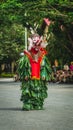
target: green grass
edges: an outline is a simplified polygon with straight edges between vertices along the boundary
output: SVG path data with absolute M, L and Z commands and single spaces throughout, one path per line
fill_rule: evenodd
M 12 73 L 6 73 L 4 72 L 0 74 L 0 77 L 10 78 L 14 76 L 14 74 Z

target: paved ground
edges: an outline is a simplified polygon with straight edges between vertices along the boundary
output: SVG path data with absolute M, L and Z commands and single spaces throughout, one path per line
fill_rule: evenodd
M 20 88 L 20 82 L 13 82 L 13 79 L 9 79 L 3 80 L 5 79 L 0 79 L 0 130 L 73 130 L 73 84 L 69 85 L 70 84 L 64 85 L 66 84 L 48 84 L 48 97 L 45 101 L 44 106 L 44 110 L 40 110 L 26 111 L 22 111 L 22 102 L 20 102 L 21 91 Z

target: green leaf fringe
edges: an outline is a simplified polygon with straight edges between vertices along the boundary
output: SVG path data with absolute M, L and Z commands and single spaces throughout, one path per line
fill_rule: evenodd
M 40 80 L 35 79 L 33 80 L 30 78 L 31 74 L 30 76 L 31 72 L 31 68 L 28 57 L 25 55 L 23 55 L 25 56 L 21 58 L 19 62 L 18 70 L 22 84 L 21 85 L 21 89 L 22 93 L 21 96 L 21 100 L 23 103 L 23 110 L 38 110 L 43 109 L 44 101 L 45 97 L 46 99 L 48 95 L 47 94 L 47 81 L 51 80 L 51 71 L 52 73 L 51 69 L 50 64 L 45 56 L 41 64 L 41 69 L 40 76 L 41 76 Z M 25 80 L 26 75 L 28 78 Z M 44 81 L 43 79 L 44 77 Z

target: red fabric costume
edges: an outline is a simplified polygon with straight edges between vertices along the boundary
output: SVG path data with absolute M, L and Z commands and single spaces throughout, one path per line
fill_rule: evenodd
M 48 53 L 47 52 L 45 49 L 41 48 L 40 49 L 41 55 L 39 56 L 37 61 L 35 61 L 32 57 L 31 53 L 27 52 L 29 51 L 24 51 L 24 55 L 25 53 L 28 57 L 30 61 L 31 69 L 31 79 L 38 79 L 39 81 L 40 77 L 40 65 L 42 61 L 43 57 L 44 56 Z

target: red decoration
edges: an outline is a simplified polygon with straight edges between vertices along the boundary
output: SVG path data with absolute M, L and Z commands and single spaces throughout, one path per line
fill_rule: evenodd
M 39 81 L 40 77 L 40 65 L 45 54 L 46 56 L 47 52 L 45 49 L 41 48 L 40 51 L 41 51 L 41 55 L 38 57 L 38 61 L 35 61 L 32 57 L 31 53 L 27 52 L 29 51 L 24 51 L 24 52 L 28 57 L 30 61 L 31 69 L 31 78 L 34 79 L 38 79 Z
M 37 62 L 32 59 L 30 62 L 31 66 L 31 78 L 34 79 L 40 79 L 40 62 L 39 61 Z
M 49 26 L 51 23 L 51 22 L 48 18 L 44 18 L 44 22 Z

